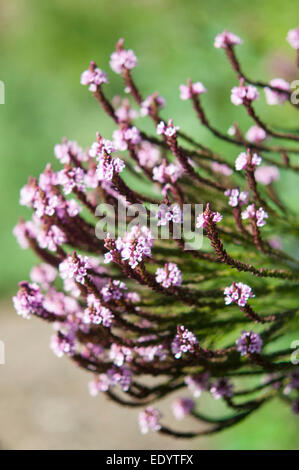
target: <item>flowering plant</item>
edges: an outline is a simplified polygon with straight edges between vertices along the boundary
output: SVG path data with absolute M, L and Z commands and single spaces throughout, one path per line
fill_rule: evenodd
M 294 412 L 299 413 L 298 369 L 291 359 L 291 347 L 280 348 L 275 341 L 298 329 L 298 303 L 299 261 L 283 249 L 282 242 L 286 236 L 298 236 L 298 217 L 282 202 L 274 184 L 279 178 L 279 169 L 298 172 L 299 166 L 294 162 L 299 153 L 299 135 L 295 132 L 277 130 L 264 122 L 255 111 L 254 102 L 261 97 L 258 89 L 263 90 L 269 106 L 287 104 L 298 109 L 289 85 L 284 79 L 273 79 L 269 83 L 251 80 L 244 74 L 234 48 L 243 42 L 238 36 L 226 31 L 216 37 L 214 47 L 224 49 L 240 83 L 232 88 L 231 100 L 234 105 L 243 107 L 255 124 L 245 133 L 234 123 L 226 134 L 210 123 L 201 100 L 207 89 L 199 82 L 188 81 L 179 87 L 181 100 L 190 101 L 199 122 L 217 138 L 232 145 L 234 159 L 217 152 L 182 131 L 172 120 L 161 119 L 161 111 L 166 105 L 164 98 L 155 93 L 143 98 L 131 71 L 138 65 L 134 51 L 125 49 L 123 39 L 118 42 L 110 60 L 112 70 L 123 77 L 126 92 L 138 108 L 127 98 L 109 100 L 104 92 L 109 77 L 94 62 L 82 73 L 81 80 L 116 126 L 110 141 L 98 133 L 90 148 L 83 150 L 76 142 L 65 139 L 54 147 L 54 155 L 64 167 L 56 173 L 49 164 L 38 179 L 31 178 L 21 191 L 20 203 L 34 210 L 31 222 L 20 220 L 13 231 L 22 248 L 31 248 L 43 261 L 30 272 L 30 282 L 22 281 L 13 300 L 17 313 L 27 319 L 33 315 L 51 323 L 55 327 L 50 346 L 58 357 L 65 356 L 92 375 L 89 388 L 91 394 L 106 393 L 111 400 L 128 407 L 141 406 L 140 425 L 143 434 L 150 430 L 179 437 L 191 437 L 218 432 L 243 420 L 270 400 L 277 397 L 290 403 Z M 142 204 L 146 218 L 143 224 L 131 224 L 124 233 L 106 233 L 104 240 L 97 236 L 95 217 L 100 201 L 116 208 L 120 202 L 126 209 Z M 188 432 L 168 428 L 154 402 L 179 390 L 190 394 L 173 401 L 173 414 L 179 421 L 188 415 L 207 425 Z M 203 245 L 190 251 L 183 234 L 177 238 L 175 229 L 184 222 L 184 205 L 202 203 L 205 208 L 201 214 L 191 213 L 191 227 L 203 231 Z M 232 411 L 224 416 L 204 414 L 193 399 L 207 391 L 214 399 L 222 399 Z M 154 203 L 159 205 L 155 220 L 159 234 L 168 225 L 170 236 L 155 238 L 148 225 L 149 206 Z M 157 133 L 148 134 L 134 122 L 139 118 L 150 118 Z M 299 29 L 288 32 L 288 42 L 299 52 Z M 251 385 L 244 387 L 241 380 L 252 377 Z M 132 222 L 132 217 L 126 212 L 125 223 Z M 136 189 L 137 178 L 143 182 Z M 278 141 L 294 142 L 281 145 Z M 144 380 L 148 375 L 153 381 Z

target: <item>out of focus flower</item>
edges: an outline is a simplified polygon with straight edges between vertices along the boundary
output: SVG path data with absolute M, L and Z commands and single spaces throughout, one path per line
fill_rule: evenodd
M 240 353 L 242 357 L 243 356 L 247 354 L 253 354 L 257 353 L 258 355 L 261 351 L 262 347 L 262 340 L 258 333 L 254 333 L 253 331 L 243 331 L 240 337 L 236 340 L 237 349 Z
M 278 168 L 275 166 L 262 166 L 264 167 L 260 167 L 255 170 L 255 175 L 256 181 L 261 183 L 265 185 L 269 185 L 275 181 L 279 180 L 280 175 L 279 172 Z
M 259 94 L 256 88 L 252 85 L 247 85 L 249 86 L 242 86 L 234 87 L 231 92 L 231 102 L 236 106 L 240 105 L 257 100 L 259 98 Z
M 173 413 L 176 419 L 178 420 L 182 420 L 186 416 L 192 413 L 193 410 L 195 406 L 195 402 L 192 399 L 184 397 L 182 398 L 177 398 L 177 399 L 173 401 L 172 406 Z
M 242 44 L 242 39 L 233 33 L 232 33 L 228 31 L 224 31 L 216 36 L 214 43 L 214 47 L 217 48 L 227 48 L 228 46 L 232 46 L 240 44 Z
M 264 89 L 267 103 L 270 105 L 275 105 L 279 104 L 280 105 L 284 103 L 289 98 L 289 94 L 288 93 L 284 93 L 284 91 L 290 91 L 290 84 L 283 79 L 279 78 L 277 78 L 270 81 L 269 84 L 274 87 L 282 91 L 280 92 L 281 91 L 271 90 L 273 89 L 267 87 Z
M 146 408 L 139 414 L 139 422 L 141 433 L 144 434 L 148 433 L 149 430 L 155 431 L 155 432 L 160 430 L 161 426 L 159 422 L 162 416 L 160 412 L 156 409 L 150 406 Z

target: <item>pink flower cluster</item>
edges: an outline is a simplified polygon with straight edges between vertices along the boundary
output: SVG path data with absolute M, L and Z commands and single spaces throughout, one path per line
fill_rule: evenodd
M 91 323 L 97 325 L 101 324 L 107 328 L 111 327 L 113 320 L 114 316 L 111 311 L 107 308 L 101 305 L 101 301 L 93 294 L 89 294 L 87 297 L 87 303 L 88 307 L 84 310 L 84 317 L 83 319 L 84 323 L 89 324 Z
M 262 227 L 266 224 L 266 220 L 264 220 L 268 218 L 268 214 L 261 206 L 257 211 L 254 203 L 247 206 L 247 207 L 242 213 L 242 219 L 244 220 L 248 219 L 252 219 L 256 220 L 256 223 L 258 227 Z
M 228 31 L 224 31 L 216 36 L 214 43 L 214 47 L 217 48 L 227 48 L 228 46 L 232 46 L 242 44 L 242 39 L 233 33 L 232 33 Z
M 260 167 L 255 170 L 255 177 L 256 181 L 265 185 L 269 185 L 278 180 L 279 180 L 280 174 L 278 168 L 275 166 L 262 166 L 264 167 Z
M 182 223 L 183 219 L 183 213 L 179 205 L 177 204 L 167 205 L 165 204 L 161 204 L 157 212 L 156 217 L 158 219 L 157 226 L 164 226 L 168 224 L 171 222 L 175 224 L 179 224 Z
M 290 92 L 290 84 L 286 81 L 285 80 L 280 78 L 277 78 L 270 81 L 269 84 L 274 87 L 282 91 L 280 92 L 281 91 L 271 90 L 273 89 L 267 87 L 264 89 L 267 103 L 270 105 L 281 105 L 286 101 L 288 100 L 289 96 L 289 94 L 284 92 L 286 91 Z
M 124 68 L 125 69 L 130 70 L 136 67 L 138 62 L 136 57 L 134 53 L 131 49 L 127 50 L 123 49 L 122 46 L 119 49 L 111 54 L 110 62 L 110 66 L 113 71 L 118 74 L 121 74 Z M 121 39 L 119 42 L 120 43 Z
M 190 376 L 186 376 L 184 381 L 188 388 L 192 393 L 195 398 L 199 397 L 202 393 L 204 391 L 208 390 L 209 386 L 209 382 L 210 374 L 209 372 L 204 372 L 201 374 L 197 374 Z
M 246 138 L 249 142 L 258 144 L 265 140 L 267 137 L 265 130 L 260 127 L 256 125 L 254 125 L 249 128 L 246 134 Z
M 292 47 L 297 50 L 299 49 L 299 27 L 294 29 L 289 30 L 287 36 L 287 40 Z
M 211 386 L 210 391 L 214 399 L 218 400 L 219 399 L 223 397 L 230 398 L 232 397 L 233 393 L 233 385 L 228 379 L 224 378 L 220 378 L 215 381 L 215 383 Z
M 131 384 L 132 378 L 132 374 L 130 370 L 125 367 L 119 367 L 113 366 L 107 370 L 107 373 L 103 373 L 95 377 L 94 380 L 89 383 L 89 391 L 92 396 L 96 396 L 100 392 L 104 392 L 108 391 L 111 387 L 118 386 L 125 392 L 129 389 Z
M 242 307 L 244 307 L 247 303 L 249 298 L 251 298 L 255 297 L 255 296 L 252 291 L 251 287 L 248 286 L 248 285 L 241 282 L 233 282 L 231 286 L 225 288 L 224 291 L 225 299 L 225 303 L 226 305 L 230 305 L 231 303 L 235 303 Z
M 167 137 L 175 137 L 179 128 L 179 126 L 175 126 L 174 127 L 173 122 L 170 118 L 167 125 L 164 121 L 162 121 L 157 125 L 157 129 L 156 130 L 158 135 L 164 135 Z
M 91 267 L 90 259 L 86 256 L 83 256 L 79 254 L 74 253 L 73 255 L 69 255 L 65 260 L 60 263 L 59 268 L 59 272 L 62 279 L 73 279 L 81 284 L 85 284 L 85 278 L 87 275 L 88 271 Z
M 261 164 L 262 160 L 262 158 L 256 153 L 254 153 L 250 158 L 250 155 L 242 151 L 236 159 L 235 163 L 235 167 L 237 171 L 240 171 L 246 169 L 251 165 L 251 166 L 255 167 Z
M 165 288 L 168 288 L 172 286 L 179 286 L 182 284 L 182 280 L 183 280 L 181 271 L 175 263 L 166 263 L 164 267 L 162 268 L 157 268 L 156 273 L 156 281 L 160 284 Z
M 140 112 L 141 116 L 145 116 L 150 115 L 153 107 L 156 107 L 161 109 L 164 108 L 166 103 L 164 98 L 161 96 L 157 95 L 157 93 L 154 93 L 150 95 L 141 103 Z
M 182 175 L 183 174 L 183 170 L 181 166 L 178 162 L 167 165 L 165 160 L 163 160 L 162 164 L 153 168 L 153 180 L 162 183 L 175 183 Z
M 44 297 L 39 287 L 36 283 L 30 285 L 27 281 L 23 281 L 19 283 L 19 289 L 17 295 L 12 298 L 17 314 L 21 316 L 26 319 L 30 318 L 31 314 L 40 315 L 42 314 L 44 307 Z
M 130 231 L 126 233 L 123 237 L 118 237 L 115 243 L 115 247 L 107 253 L 105 255 L 105 263 L 109 263 L 110 261 L 114 261 L 114 249 L 118 252 L 121 257 L 122 261 L 128 262 L 129 266 L 133 269 L 147 257 L 151 257 L 151 248 L 153 245 L 153 238 L 151 233 L 149 229 L 145 226 L 140 227 L 137 225 L 132 227 Z M 108 235 L 106 239 L 106 243 L 107 245 L 107 240 L 111 240 Z
M 189 353 L 194 353 L 198 344 L 198 341 L 194 334 L 182 325 L 177 327 L 177 333 L 172 342 L 171 346 L 172 352 L 176 359 L 181 359 L 182 354 Z
M 224 195 L 229 197 L 229 205 L 233 207 L 241 206 L 249 202 L 248 201 L 249 196 L 247 191 L 240 191 L 239 188 L 234 188 L 232 189 L 227 189 L 224 193 Z
M 252 85 L 247 85 L 249 86 L 242 86 L 234 87 L 231 92 L 231 101 L 234 105 L 238 106 L 243 104 L 257 100 L 259 97 L 259 93 L 256 88 Z
M 223 219 L 223 216 L 218 212 L 214 212 L 209 209 L 209 204 L 207 204 L 205 211 L 197 217 L 196 222 L 196 228 L 206 228 L 208 222 L 213 222 L 211 223 L 215 224 L 219 222 Z
M 97 67 L 96 66 L 95 62 L 91 62 L 89 68 L 82 73 L 81 76 L 80 83 L 83 85 L 89 85 L 89 89 L 92 93 L 97 91 L 97 87 L 102 85 L 104 83 L 109 83 L 106 73 Z
M 159 431 L 161 428 L 161 426 L 159 422 L 162 416 L 160 412 L 156 409 L 150 406 L 146 408 L 139 414 L 139 422 L 141 433 L 144 434 L 148 433 L 150 429 L 151 430 L 155 432 Z
M 134 126 L 132 127 L 124 128 L 116 130 L 113 133 L 113 143 L 116 149 L 121 150 L 119 151 L 124 151 L 128 149 L 130 145 L 134 146 L 139 144 L 140 142 L 141 144 L 141 138 L 139 130 Z
M 185 418 L 186 416 L 191 414 L 195 406 L 195 402 L 191 399 L 190 398 L 182 397 L 183 398 L 178 398 L 172 403 L 172 407 L 173 413 L 175 417 L 177 420 L 181 420 Z
M 252 331 L 243 331 L 241 335 L 236 341 L 237 350 L 240 352 L 241 356 L 243 356 L 247 354 L 259 354 L 261 351 L 263 342 L 259 334 Z
M 187 100 L 192 98 L 192 96 L 196 96 L 201 94 L 206 93 L 206 89 L 201 82 L 197 82 L 193 83 L 191 81 L 191 83 L 187 85 L 181 84 L 179 88 L 180 90 L 180 98 L 183 100 Z

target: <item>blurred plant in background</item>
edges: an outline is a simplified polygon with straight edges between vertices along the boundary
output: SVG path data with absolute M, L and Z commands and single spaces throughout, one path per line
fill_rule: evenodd
M 215 38 L 215 47 L 224 50 L 240 84 L 231 89 L 231 103 L 243 107 L 254 124 L 245 133 L 235 121 L 226 134 L 212 124 L 200 97 L 208 91 L 202 83 L 189 80 L 180 86 L 181 100 L 190 101 L 198 120 L 213 136 L 237 149 L 234 165 L 224 151 L 216 151 L 180 129 L 172 119 L 163 119 L 160 112 L 166 105 L 165 99 L 156 92 L 143 96 L 131 72 L 138 64 L 134 51 L 124 49 L 123 40 L 119 40 L 109 62 L 112 70 L 123 77 L 126 92 L 138 108 L 127 98 L 107 98 L 105 88 L 109 78 L 93 61 L 80 79 L 117 127 L 108 141 L 100 133 L 87 151 L 66 138 L 55 146 L 55 156 L 65 167 L 57 172 L 48 164 L 38 180 L 31 178 L 21 191 L 21 204 L 34 209 L 33 219 L 29 222 L 20 221 L 13 231 L 23 248 L 30 247 L 45 263 L 32 268 L 31 282 L 22 281 L 13 300 L 18 313 L 27 319 L 33 314 L 54 324 L 55 334 L 50 345 L 57 356 L 67 355 L 79 366 L 95 374 L 89 388 L 93 396 L 103 391 L 114 401 L 127 406 L 147 406 L 140 414 L 141 432 L 151 430 L 179 437 L 193 437 L 218 432 L 243 420 L 271 400 L 278 397 L 290 405 L 294 413 L 298 415 L 298 368 L 289 360 L 292 350 L 287 343 L 289 333 L 298 330 L 297 301 L 299 260 L 281 248 L 281 239 L 286 235 L 298 236 L 298 216 L 281 199 L 273 184 L 279 177 L 279 168 L 298 173 L 299 134 L 294 130 L 268 125 L 254 108 L 263 88 L 269 105 L 287 104 L 299 110 L 290 86 L 283 78 L 262 82 L 246 75 L 235 53 L 235 46 L 243 42 L 236 34 L 225 31 Z M 104 241 L 98 239 L 92 219 L 101 200 L 115 207 L 120 203 L 127 209 L 136 204 L 143 204 L 147 222 L 150 204 L 161 204 L 156 216 L 158 226 L 170 225 L 170 239 L 155 240 L 147 225 L 134 225 L 123 235 L 111 236 L 108 232 Z M 188 414 L 208 426 L 189 432 L 171 429 L 160 421 L 162 416 L 152 403 L 176 390 L 187 388 L 197 397 L 207 390 L 215 400 L 222 399 L 231 411 L 229 415 L 203 414 L 191 397 L 183 397 L 172 404 L 174 415 L 179 420 Z M 204 248 L 189 250 L 184 239 L 175 236 L 175 227 L 182 224 L 185 204 L 205 203 L 203 213 L 192 217 L 192 226 L 204 231 Z M 150 118 L 156 128 L 156 136 L 134 122 L 139 115 Z M 298 54 L 299 28 L 288 33 L 288 41 Z M 249 386 L 240 385 L 246 377 L 251 377 Z M 150 386 L 143 378 L 151 376 Z M 283 348 L 276 343 L 278 339 L 284 342 Z M 78 200 L 65 197 L 72 193 Z M 56 280 L 57 269 L 61 279 Z

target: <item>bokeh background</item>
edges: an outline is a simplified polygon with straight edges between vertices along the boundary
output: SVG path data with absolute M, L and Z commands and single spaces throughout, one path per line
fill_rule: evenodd
M 1 79 L 5 85 L 6 104 L 0 106 L 0 195 L 1 199 L 0 338 L 6 344 L 6 364 L 0 366 L 0 445 L 4 448 L 110 448 L 144 448 L 279 449 L 294 449 L 299 447 L 298 422 L 284 404 L 271 404 L 239 426 L 220 435 L 195 441 L 173 441 L 153 435 L 140 437 L 135 412 L 120 409 L 102 399 L 93 399 L 88 396 L 86 374 L 75 370 L 64 359 L 58 360 L 48 351 L 49 329 L 35 320 L 25 322 L 16 316 L 11 308 L 10 299 L 19 280 L 26 279 L 34 258 L 29 252 L 20 250 L 11 233 L 19 216 L 29 216 L 18 204 L 19 190 L 29 175 L 38 175 L 48 161 L 54 161 L 53 146 L 64 136 L 76 140 L 84 147 L 91 143 L 97 130 L 108 137 L 112 130 L 112 124 L 103 114 L 86 88 L 79 84 L 80 74 L 93 58 L 101 68 L 109 72 L 108 59 L 118 38 L 122 36 L 139 57 L 139 66 L 133 74 L 145 95 L 157 90 L 167 99 L 167 116 L 174 116 L 177 124 L 217 150 L 223 149 L 223 144 L 216 141 L 196 123 L 188 106 L 178 98 L 178 85 L 190 77 L 205 84 L 209 92 L 204 98 L 210 118 L 224 131 L 236 120 L 245 131 L 250 125 L 243 111 L 230 105 L 229 92 L 236 80 L 222 52 L 213 48 L 213 38 L 224 29 L 232 30 L 244 39 L 244 45 L 238 51 L 248 75 L 266 80 L 278 76 L 291 80 L 299 78 L 294 65 L 294 53 L 285 40 L 287 31 L 298 25 L 299 11 L 298 0 L 253 0 L 246 2 L 234 0 L 52 0 L 43 3 L 39 0 L 0 0 Z M 266 108 L 262 99 L 258 105 L 267 119 L 278 126 L 295 126 L 297 117 L 295 111 L 286 106 L 281 109 Z M 279 184 L 283 200 L 295 208 L 298 204 L 298 178 L 283 172 Z M 111 72 L 107 93 L 110 97 L 123 92 L 121 79 Z M 233 157 L 235 149 L 224 147 Z

